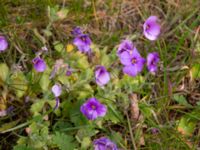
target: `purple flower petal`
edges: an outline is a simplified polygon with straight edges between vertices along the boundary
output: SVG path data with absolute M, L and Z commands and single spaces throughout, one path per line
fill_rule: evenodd
M 95 120 L 96 118 L 105 116 L 105 115 L 107 111 L 107 110 L 106 106 L 102 104 L 95 98 L 91 98 L 89 99 L 81 106 L 80 110 L 84 116 L 85 115 L 87 118 L 87 119 L 91 120 Z
M 128 40 L 123 40 L 125 41 L 122 41 L 118 48 L 117 54 L 120 58 L 120 55 L 124 52 L 130 52 L 134 49 L 134 45 L 133 45 L 132 41 Z
M 66 76 L 71 76 L 72 75 L 72 71 L 71 70 L 67 70 L 66 72 Z
M 75 27 L 72 32 L 72 35 L 75 36 L 79 36 L 80 35 L 84 33 L 82 32 L 80 27 Z
M 94 142 L 93 142 L 95 150 L 118 150 L 118 149 L 115 143 L 113 142 L 109 139 L 105 137 L 101 137 L 101 138 L 94 140 Z
M 121 53 L 120 56 L 120 62 L 124 65 L 130 65 L 133 63 L 131 61 L 132 57 L 130 53 L 130 52 L 125 51 Z
M 8 47 L 8 43 L 5 37 L 4 36 L 0 36 L 0 52 L 1 52 L 5 51 Z
M 149 53 L 147 57 L 147 67 L 150 72 L 156 72 L 157 70 L 157 64 L 159 61 L 160 60 L 159 55 L 157 52 L 151 52 L 153 53 Z
M 156 134 L 159 133 L 159 129 L 157 128 L 152 128 L 151 130 L 152 134 Z
M 124 73 L 134 77 L 135 76 L 142 71 L 143 67 L 145 63 L 145 59 L 141 57 L 140 53 L 138 52 L 136 48 L 134 48 L 134 49 L 131 53 L 127 52 L 123 52 L 120 56 L 121 63 L 126 66 L 123 69 L 123 71 Z
M 38 72 L 44 72 L 46 69 L 46 64 L 44 60 L 38 57 L 37 57 L 32 60 L 32 61 L 34 65 L 35 70 Z
M 105 106 L 101 104 L 100 106 L 102 107 L 98 107 L 97 111 L 96 109 L 98 116 L 103 117 L 105 116 L 107 111 L 107 107 L 103 107 Z
M 99 86 L 103 86 L 109 82 L 110 80 L 110 74 L 109 74 L 104 66 L 97 66 L 95 70 L 95 76 L 96 82 Z
M 136 64 L 135 62 L 135 66 L 137 69 L 138 73 L 141 72 L 146 61 L 144 58 L 140 57 L 140 59 L 139 57 Z
M 123 68 L 123 72 L 128 75 L 134 77 L 138 74 L 137 66 L 136 68 L 134 65 L 129 65 L 131 66 L 126 66 Z
M 59 97 L 60 96 L 62 91 L 62 87 L 60 85 L 56 84 L 52 87 L 52 91 L 55 97 Z
M 82 34 L 83 34 L 80 27 L 75 27 L 72 32 L 73 37 L 74 36 L 78 36 Z
M 91 41 L 91 40 L 87 34 L 82 34 L 76 37 L 75 38 L 73 42 L 75 46 L 76 45 L 79 51 L 87 53 L 88 52 L 90 52 L 91 48 L 90 47 L 92 42 Z
M 154 40 L 156 40 L 160 33 L 160 26 L 157 22 L 157 20 L 158 20 L 156 16 L 150 16 L 145 22 L 143 25 L 143 32 L 146 38 L 153 41 Z
M 57 96 L 56 99 L 56 104 L 54 108 L 54 110 L 58 109 L 58 108 L 60 105 L 60 100 Z

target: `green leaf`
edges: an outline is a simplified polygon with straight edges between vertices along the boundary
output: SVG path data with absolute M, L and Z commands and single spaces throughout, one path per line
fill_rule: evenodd
M 60 74 L 57 78 L 57 80 L 61 82 L 61 83 L 69 86 L 70 84 L 69 80 L 71 80 L 64 74 L 66 73 L 64 73 Z
M 105 120 L 109 120 L 116 124 L 117 123 L 123 120 L 122 118 L 123 118 L 121 113 L 118 111 L 116 107 L 111 104 L 107 104 L 108 110 L 106 116 L 104 118 Z
M 197 121 L 189 118 L 188 116 L 183 116 L 185 117 L 182 117 L 178 125 L 178 131 L 184 135 L 187 136 L 191 136 L 193 133 L 195 129 Z
M 17 73 L 11 76 L 11 87 L 14 88 L 15 91 L 18 97 L 22 97 L 26 92 L 28 88 L 28 82 L 25 77 L 23 73 L 21 72 L 17 72 Z
M 52 44 L 54 45 L 54 49 L 59 52 L 61 52 L 65 50 L 64 46 L 60 41 L 56 41 Z
M 147 105 L 148 104 L 143 103 L 139 103 L 139 110 L 141 110 L 141 111 L 145 118 L 146 117 L 148 118 L 152 116 L 152 110 L 153 108 L 152 107 Z
M 46 29 L 42 30 L 47 37 L 49 37 L 53 35 L 54 34 L 50 31 L 51 30 Z
M 191 106 L 187 101 L 185 97 L 183 95 L 175 94 L 174 93 L 173 97 L 175 101 L 182 105 L 187 106 Z
M 131 77 L 127 75 L 122 76 L 124 77 L 116 84 L 120 84 L 117 86 L 120 88 L 125 88 L 126 90 L 130 90 L 132 93 L 132 91 L 136 91 L 140 90 L 139 88 L 145 81 L 143 77 L 139 75 L 135 77 Z
M 81 69 L 88 69 L 89 67 L 89 65 L 86 55 L 83 54 L 79 52 L 76 52 L 73 57 L 74 57 L 75 60 L 74 61 L 77 67 Z
M 63 133 L 56 132 L 55 136 L 54 134 L 53 137 L 53 143 L 57 145 L 60 150 L 74 150 L 75 146 L 75 145 L 73 141 L 74 140 L 72 136 L 67 135 Z
M 59 10 L 59 6 L 57 5 L 53 7 L 48 6 L 48 16 L 52 23 L 53 22 L 59 20 L 65 19 L 69 11 L 67 8 L 63 8 Z
M 0 80 L 4 81 L 5 82 L 9 74 L 9 70 L 8 66 L 4 63 L 1 63 L 0 66 L 0 71 L 1 69 L 0 74 Z
M 93 92 L 94 92 L 92 88 L 89 84 L 85 84 L 82 86 L 80 87 L 84 90 L 78 90 L 77 92 L 78 96 L 79 94 L 78 99 L 84 99 L 90 96 L 92 96 Z
M 59 8 L 57 4 L 56 6 L 52 7 L 48 6 L 48 16 L 51 22 L 58 20 L 58 18 L 57 14 L 56 14 Z
M 66 18 L 67 15 L 69 11 L 67 8 L 63 8 L 57 12 L 58 19 L 62 19 L 61 20 Z
M 190 71 L 192 79 L 200 78 L 200 64 L 194 64 L 191 69 Z
M 87 149 L 91 144 L 91 139 L 88 137 L 84 137 L 81 143 L 81 148 L 83 149 Z
M 76 136 L 78 137 L 79 140 L 80 138 L 81 142 L 85 137 L 91 137 L 98 133 L 99 131 L 95 129 L 91 126 L 87 128 L 83 128 L 79 130 L 78 131 Z
M 101 64 L 104 66 L 108 67 L 111 63 L 110 60 L 111 62 L 109 55 L 107 53 L 107 47 L 104 48 L 104 49 L 100 51 L 100 56 Z
M 39 113 L 42 109 L 46 101 L 44 100 L 38 100 L 38 101 L 34 103 L 31 107 L 31 111 L 34 115 L 38 115 Z
M 50 83 L 49 76 L 49 74 L 45 73 L 43 73 L 39 83 L 43 91 L 47 91 Z
M 70 121 L 76 125 L 74 126 L 80 126 L 88 124 L 88 121 L 85 116 L 81 113 L 80 112 L 80 107 L 83 102 L 81 100 L 71 105 L 71 108 L 69 108 Z
M 94 72 L 91 68 L 86 68 L 88 69 L 83 70 L 80 75 L 79 80 L 91 80 L 93 78 Z

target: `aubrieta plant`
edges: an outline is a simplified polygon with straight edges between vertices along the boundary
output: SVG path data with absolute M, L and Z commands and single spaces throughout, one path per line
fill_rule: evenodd
M 72 32 L 73 40 L 73 45 L 71 49 L 75 49 L 73 46 L 77 48 L 76 52 L 72 50 L 65 52 L 68 55 L 65 55 L 66 59 L 62 58 L 52 62 L 53 63 L 48 63 L 50 58 L 38 55 L 37 55 L 32 59 L 32 63 L 35 77 L 40 77 L 39 86 L 38 84 L 38 80 L 30 84 L 40 89 L 35 89 L 35 91 L 43 90 L 42 94 L 44 95 L 42 100 L 35 100 L 33 105 L 31 107 L 31 111 L 36 120 L 39 120 L 39 123 L 31 122 L 27 130 L 27 135 L 32 138 L 22 139 L 17 143 L 22 143 L 25 145 L 29 143 L 38 148 L 50 146 L 54 148 L 58 147 L 62 149 L 72 150 L 81 146 L 81 149 L 87 149 L 92 146 L 95 150 L 119 150 L 118 146 L 118 141 L 110 136 L 109 129 L 102 130 L 106 121 L 113 123 L 119 122 L 119 120 L 123 120 L 123 116 L 118 110 L 116 101 L 111 99 L 119 96 L 129 95 L 117 93 L 119 86 L 122 82 L 116 84 L 115 74 L 132 79 L 139 75 L 142 75 L 142 71 L 146 65 L 148 72 L 155 74 L 158 70 L 158 64 L 160 60 L 158 52 L 149 52 L 146 59 L 140 54 L 142 50 L 138 50 L 133 42 L 128 38 L 121 41 L 117 49 L 114 53 L 117 59 L 112 61 L 119 66 L 109 64 L 104 60 L 111 61 L 109 57 L 110 55 L 105 53 L 103 57 L 99 56 L 105 52 L 98 49 L 97 61 L 94 64 L 88 60 L 88 54 L 95 54 L 94 46 L 90 37 L 90 36 L 82 31 L 80 27 L 75 27 Z M 160 31 L 160 25 L 159 25 L 157 16 L 150 16 L 143 25 L 143 34 L 148 40 L 153 41 L 159 37 Z M 57 118 L 61 117 L 63 122 L 50 122 L 48 115 L 44 115 L 41 113 L 48 110 L 52 108 L 51 114 L 53 112 Z M 5 51 L 8 47 L 8 42 L 4 36 L 0 36 L 0 51 Z M 59 57 L 64 55 L 63 49 L 65 49 L 62 44 L 58 45 L 55 44 L 55 49 L 60 48 L 61 50 L 57 52 Z M 50 134 L 48 127 L 52 124 L 54 133 Z M 48 54 L 49 50 L 45 47 L 42 51 Z M 68 134 L 68 131 L 73 131 L 72 135 Z M 118 70 L 117 74 L 113 73 L 115 69 Z M 76 138 L 79 144 L 75 143 Z M 27 93 L 17 93 L 22 95 Z M 41 133 L 45 136 L 41 138 Z M 28 89 L 27 87 L 24 91 Z M 116 89 L 116 91 L 111 90 Z

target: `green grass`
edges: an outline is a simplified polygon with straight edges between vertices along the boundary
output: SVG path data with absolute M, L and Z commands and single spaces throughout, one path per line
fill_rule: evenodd
M 132 3 L 124 0 L 111 0 L 107 1 L 85 0 L 0 0 L 0 33 L 6 36 L 9 42 L 9 49 L 4 53 L 0 53 L 0 62 L 7 64 L 9 71 L 6 81 L 0 80 L 0 102 L 6 101 L 5 106 L 7 107 L 11 105 L 15 107 L 14 114 L 0 117 L 0 149 L 4 150 L 11 149 L 18 144 L 21 148 L 27 144 L 29 148 L 35 144 L 34 142 L 41 142 L 38 149 L 56 149 L 60 143 L 52 143 L 51 138 L 61 138 L 66 136 L 56 132 L 63 132 L 73 145 L 84 148 L 83 144 L 87 145 L 85 149 L 92 149 L 88 143 L 87 138 L 91 141 L 96 138 L 105 135 L 109 136 L 120 148 L 129 150 L 136 149 L 153 150 L 168 149 L 173 150 L 195 149 L 199 148 L 200 133 L 199 128 L 200 105 L 198 103 L 200 99 L 200 76 L 195 72 L 200 64 L 200 53 L 197 49 L 200 39 L 200 4 L 198 0 L 168 1 L 155 0 L 143 2 L 139 0 Z M 148 52 L 157 51 L 160 55 L 161 61 L 159 65 L 159 71 L 155 76 L 151 75 L 145 69 L 140 76 L 142 79 L 134 78 L 127 78 L 121 75 L 120 69 L 122 68 L 116 55 L 116 49 L 121 40 L 127 37 L 131 38 L 142 55 L 146 56 Z M 43 55 L 51 70 L 56 59 L 62 58 L 73 67 L 79 69 L 72 78 L 62 80 L 62 73 L 49 83 L 48 89 L 43 90 L 40 83 L 44 75 L 39 75 L 32 70 L 32 65 L 31 61 L 35 56 L 35 52 L 40 50 L 45 44 L 48 48 L 50 53 Z M 71 29 L 76 26 L 81 26 L 90 36 L 97 47 L 94 51 L 95 58 L 88 64 L 85 56 L 80 55 L 74 50 L 70 53 L 56 51 L 54 42 L 59 41 L 65 46 L 72 42 L 73 38 L 71 34 Z M 92 96 L 96 96 L 108 105 L 109 113 L 105 120 L 100 120 L 94 123 L 87 121 L 79 112 L 79 108 L 83 101 Z M 156 42 L 150 42 L 142 36 L 142 25 L 145 19 L 151 15 L 155 15 L 159 16 L 162 27 L 162 34 Z M 94 84 L 93 69 L 97 62 L 101 62 L 102 57 L 112 74 L 112 82 L 104 89 L 97 88 Z M 55 112 L 50 109 L 54 103 L 51 93 L 51 86 L 56 82 L 62 83 L 64 89 L 62 100 L 61 109 Z M 138 98 L 138 102 L 141 118 L 137 120 L 132 119 L 129 94 L 136 93 Z M 48 6 L 51 10 L 56 12 L 62 8 L 67 8 L 69 11 L 66 18 L 52 21 L 48 17 Z M 175 93 L 185 97 L 177 101 L 174 97 Z M 18 75 L 15 84 L 12 78 L 14 72 Z M 157 128 L 160 132 L 153 134 L 151 128 Z M 31 129 L 34 134 L 30 134 L 25 131 L 27 127 Z M 45 101 L 43 108 L 39 108 L 41 101 Z M 21 67 L 21 71 L 23 75 L 19 75 L 19 71 L 16 66 Z M 179 124 L 184 117 L 187 121 L 182 124 Z M 24 100 L 29 95 L 29 102 L 25 103 Z M 50 32 L 50 36 L 45 34 L 44 30 Z M 19 91 L 22 91 L 23 96 L 19 96 Z M 0 110 L 5 109 L 0 104 Z M 145 142 L 141 144 L 141 137 Z M 27 86 L 27 90 L 24 90 L 24 86 Z M 47 120 L 42 118 L 48 116 Z M 107 50 L 103 51 L 106 46 Z M 186 100 L 186 104 L 182 100 Z

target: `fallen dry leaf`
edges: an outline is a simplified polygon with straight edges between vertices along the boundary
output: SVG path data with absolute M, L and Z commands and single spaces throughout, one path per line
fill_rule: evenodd
M 139 109 L 138 105 L 137 94 L 131 94 L 130 93 L 129 98 L 131 102 L 131 118 L 135 121 L 137 121 L 139 117 Z

